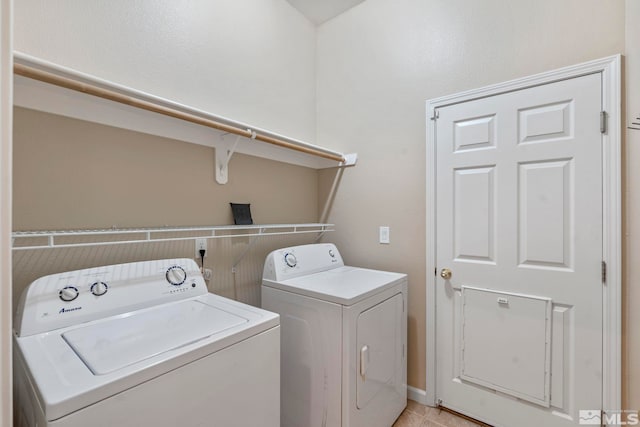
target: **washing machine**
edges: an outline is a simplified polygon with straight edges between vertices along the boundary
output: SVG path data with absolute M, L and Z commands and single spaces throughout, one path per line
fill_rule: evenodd
M 407 310 L 407 276 L 403 274 L 346 266 L 336 246 L 332 244 L 315 244 L 278 249 L 267 256 L 264 268 L 262 287 L 262 308 L 281 314 L 281 418 L 283 427 L 390 427 L 406 406 L 407 393 L 406 374 Z
M 189 259 L 171 259 L 122 264 L 54 274 L 36 280 L 23 293 L 15 316 L 14 355 L 14 413 L 17 426 L 95 427 L 100 426 L 183 426 L 279 426 L 280 332 L 278 315 L 209 293 L 196 263 Z

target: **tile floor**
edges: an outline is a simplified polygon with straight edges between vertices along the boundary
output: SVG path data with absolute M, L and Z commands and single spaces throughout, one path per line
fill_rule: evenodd
M 392 427 L 481 427 L 484 425 L 475 423 L 436 408 L 427 407 L 408 399 L 407 407 Z

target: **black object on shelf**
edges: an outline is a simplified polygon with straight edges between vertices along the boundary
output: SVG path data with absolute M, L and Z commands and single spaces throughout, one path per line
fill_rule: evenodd
M 230 203 L 234 220 L 234 225 L 249 225 L 253 224 L 250 208 L 250 204 Z

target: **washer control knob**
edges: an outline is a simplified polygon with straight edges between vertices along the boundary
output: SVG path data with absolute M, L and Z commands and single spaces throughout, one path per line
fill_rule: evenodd
M 166 271 L 166 279 L 171 285 L 178 286 L 183 284 L 186 280 L 187 274 L 183 268 L 179 266 L 175 265 L 171 267 Z
M 331 248 L 328 252 L 331 258 L 335 258 L 335 254 L 333 250 Z
M 292 253 L 286 253 L 284 257 L 285 262 L 288 266 L 292 268 L 296 266 L 297 264 L 297 260 L 294 254 Z
M 101 296 L 105 294 L 107 292 L 108 288 L 107 284 L 104 282 L 99 281 L 92 284 L 90 290 L 93 295 L 97 296 Z
M 65 287 L 59 291 L 59 297 L 62 301 L 69 302 L 74 300 L 78 297 L 79 293 L 78 289 L 76 287 L 72 286 L 67 286 Z

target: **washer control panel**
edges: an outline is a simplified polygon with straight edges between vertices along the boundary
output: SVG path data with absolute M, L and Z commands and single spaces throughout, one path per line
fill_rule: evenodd
M 205 282 L 195 261 L 190 259 L 169 259 L 167 260 L 148 261 L 99 267 L 56 274 L 43 277 L 33 282 L 23 293 L 17 308 L 14 325 L 16 334 L 22 336 L 48 331 L 139 309 L 167 302 L 194 297 L 208 292 Z
M 279 249 L 272 252 L 267 256 L 263 272 L 263 279 L 270 280 L 283 280 L 343 266 L 345 265 L 338 250 L 334 244 L 311 244 Z

